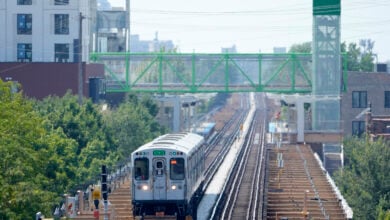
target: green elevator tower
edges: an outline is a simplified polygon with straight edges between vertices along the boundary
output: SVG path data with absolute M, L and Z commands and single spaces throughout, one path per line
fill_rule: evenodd
M 342 71 L 341 63 L 340 38 L 340 21 L 341 7 L 340 0 L 313 0 L 313 41 L 312 45 L 313 51 L 312 55 L 313 65 L 312 77 L 313 81 L 313 87 L 312 94 L 315 98 L 312 108 L 312 129 L 316 131 L 332 131 L 339 132 L 341 128 L 340 116 L 341 114 L 340 103 Z

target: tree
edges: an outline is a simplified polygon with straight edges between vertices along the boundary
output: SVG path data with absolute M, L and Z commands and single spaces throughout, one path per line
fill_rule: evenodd
M 104 120 L 113 138 L 114 142 L 117 147 L 116 151 L 117 151 L 121 160 L 129 156 L 131 152 L 146 142 L 160 135 L 166 131 L 154 120 L 154 116 L 150 114 L 152 113 L 156 114 L 155 105 L 152 101 L 144 98 L 140 100 L 136 95 L 130 94 L 126 102 L 122 103 L 115 111 L 109 111 L 105 113 Z M 146 103 L 149 108 L 145 107 L 142 103 Z
M 141 104 L 147 109 L 149 113 L 152 117 L 156 117 L 159 111 L 159 108 L 156 102 L 149 96 L 142 96 L 141 99 Z
M 301 44 L 294 44 L 290 47 L 289 52 L 290 53 L 311 53 L 312 49 L 311 48 L 311 42 L 305 42 Z
M 360 48 L 356 43 L 352 42 L 348 44 L 344 42 L 340 45 L 341 49 L 341 53 L 346 53 L 347 63 L 347 71 L 355 71 L 372 72 L 374 65 L 374 58 L 373 49 L 375 42 L 370 39 L 363 39 L 359 41 Z M 294 44 L 289 48 L 289 53 L 311 53 L 312 49 L 311 46 L 311 42 L 307 42 L 299 44 Z
M 47 157 L 49 151 L 45 148 L 43 144 L 49 141 L 51 136 L 45 129 L 43 119 L 33 110 L 31 102 L 23 98 L 22 92 L 13 92 L 12 86 L 12 82 L 3 83 L 0 79 L 0 162 L 1 166 L 0 179 L 0 219 L 30 219 L 37 210 L 46 211 L 50 211 L 49 207 L 54 201 L 55 193 L 45 190 L 45 187 L 51 186 L 51 179 L 45 175 L 49 161 Z
M 112 167 L 118 162 L 129 156 L 132 150 L 147 141 L 161 134 L 164 130 L 155 121 L 151 114 L 156 112 L 156 105 L 146 98 L 140 101 L 136 96 L 131 99 L 109 114 L 102 113 L 89 99 L 80 106 L 76 97 L 69 93 L 62 97 L 49 97 L 42 101 L 32 100 L 23 97 L 22 93 L 14 89 L 18 87 L 11 82 L 4 82 L 0 80 L 0 187 L 0 219 L 31 219 L 38 210 L 50 217 L 54 206 L 59 204 L 64 193 L 73 192 L 83 184 L 97 180 L 96 176 L 100 171 L 102 163 Z M 114 118 L 115 122 L 106 121 Z M 110 118 L 110 114 L 115 116 Z
M 66 185 L 68 190 L 80 184 L 87 179 L 94 178 L 101 169 L 95 167 L 106 163 L 110 163 L 106 159 L 111 152 L 111 148 L 115 149 L 111 136 L 108 132 L 106 127 L 103 121 L 103 117 L 97 106 L 92 103 L 91 100 L 84 100 L 83 105 L 79 105 L 77 96 L 72 95 L 69 91 L 62 97 L 53 96 L 45 98 L 43 101 L 36 102 L 35 108 L 40 113 L 42 117 L 46 118 L 49 124 L 53 129 L 62 131 L 64 137 L 74 141 L 74 148 L 68 150 L 59 155 L 54 154 L 63 159 L 63 166 L 66 167 L 66 172 L 62 175 L 65 182 L 61 185 Z M 97 164 L 93 167 L 91 167 L 92 164 Z
M 341 45 L 341 52 L 347 54 L 347 70 L 350 71 L 355 71 L 372 72 L 373 70 L 374 63 L 373 52 L 374 42 L 369 39 L 365 39 L 367 40 L 361 40 L 360 43 L 361 48 L 355 43 L 350 43 L 347 48 L 347 45 L 344 41 Z
M 360 139 L 353 137 L 344 141 L 344 145 L 346 161 L 344 168 L 335 174 L 335 180 L 337 184 L 347 201 L 354 211 L 354 219 L 375 219 L 380 216 L 385 212 L 390 209 L 390 177 L 388 173 L 390 169 L 390 149 L 384 140 L 380 140 L 373 142 L 367 142 L 366 139 Z
M 341 44 L 341 52 L 347 54 L 347 70 L 350 71 L 359 71 L 360 69 L 359 56 L 360 58 L 360 50 L 357 45 L 356 43 L 350 43 L 347 49 L 347 45 L 345 42 Z
M 75 154 L 79 154 L 83 148 L 87 146 L 88 142 L 96 139 L 100 140 L 106 138 L 102 130 L 103 124 L 102 117 L 97 108 L 90 100 L 85 100 L 83 105 L 79 105 L 77 96 L 72 95 L 69 90 L 63 97 L 51 96 L 46 98 L 42 101 L 36 103 L 36 108 L 42 115 L 52 122 L 54 128 L 62 128 L 67 137 L 77 141 L 78 143 L 78 148 Z
M 360 64 L 361 70 L 362 71 L 369 72 L 373 71 L 374 63 L 373 64 L 374 58 L 373 49 L 375 42 L 369 39 L 364 39 L 360 40 L 360 45 L 362 48 L 362 52 L 360 61 L 361 65 Z

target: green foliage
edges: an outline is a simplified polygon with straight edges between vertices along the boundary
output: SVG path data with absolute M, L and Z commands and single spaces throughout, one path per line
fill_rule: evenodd
M 374 42 L 369 39 L 364 39 L 360 41 L 361 48 L 356 43 L 352 42 L 348 44 L 344 42 L 340 45 L 342 53 L 346 53 L 347 59 L 347 71 L 371 72 L 373 71 L 374 63 L 374 56 L 373 52 Z M 299 44 L 294 44 L 289 48 L 289 53 L 311 53 L 312 49 L 311 46 L 311 42 L 307 42 Z
M 354 212 L 354 219 L 375 219 L 380 216 L 384 216 L 385 211 L 390 209 L 390 177 L 389 173 L 390 167 L 390 149 L 388 145 L 385 141 L 381 140 L 374 142 L 368 142 L 364 139 L 360 139 L 353 137 L 344 142 L 345 155 L 346 159 L 345 167 L 335 174 L 335 181 L 349 204 L 352 208 Z
M 123 103 L 114 111 L 109 111 L 104 114 L 105 123 L 110 131 L 117 149 L 115 149 L 121 159 L 129 157 L 131 152 L 146 142 L 166 132 L 154 119 L 154 116 L 150 113 L 156 114 L 155 106 L 152 101 L 145 97 L 140 100 L 138 97 L 133 94 L 129 96 L 128 101 Z M 148 104 L 145 107 L 142 103 Z
M 53 154 L 57 157 L 62 158 L 61 164 L 64 166 L 64 173 L 58 176 L 63 177 L 64 181 L 61 185 L 68 189 L 72 188 L 86 180 L 95 177 L 100 170 L 95 167 L 91 168 L 93 160 L 99 161 L 102 166 L 112 144 L 112 139 L 105 129 L 102 116 L 97 106 L 93 104 L 90 100 L 85 100 L 83 105 L 79 105 L 77 97 L 69 92 L 62 97 L 49 97 L 40 102 L 36 102 L 36 110 L 49 122 L 48 127 L 63 133 L 63 138 L 71 140 L 75 143 L 59 150 L 61 154 Z M 58 163 L 52 166 L 55 167 L 60 165 Z M 74 180 L 69 182 L 69 179 Z
M 37 103 L 37 110 L 46 118 L 51 121 L 54 129 L 62 128 L 67 137 L 77 141 L 78 143 L 78 148 L 75 154 L 79 154 L 83 148 L 85 148 L 90 141 L 96 139 L 101 140 L 105 138 L 101 128 L 103 125 L 102 118 L 96 106 L 94 106 L 90 100 L 84 101 L 83 105 L 79 106 L 77 97 L 68 92 L 64 97 L 49 97 L 42 101 Z
M 96 182 L 101 169 L 102 163 L 112 168 L 120 161 L 128 157 L 132 150 L 165 131 L 153 120 L 158 108 L 149 98 L 138 99 L 135 95 L 117 109 L 103 112 L 89 100 L 85 100 L 83 105 L 79 105 L 77 97 L 68 93 L 63 97 L 49 97 L 42 101 L 34 101 L 24 98 L 21 93 L 16 93 L 11 82 L 6 83 L 0 80 L 0 174 L 0 219 L 32 219 L 38 210 L 46 216 L 50 216 L 55 205 L 59 205 L 63 193 L 75 192 L 76 187 L 92 181 Z
M 47 133 L 43 126 L 44 122 L 33 110 L 31 102 L 23 98 L 21 93 L 12 93 L 12 84 L 0 81 L 0 156 L 1 171 L 0 174 L 0 219 L 31 219 L 36 210 L 48 211 L 47 206 L 53 202 L 54 193 L 45 191 L 43 187 L 47 187 L 52 184 L 51 179 L 45 175 L 48 164 L 47 158 L 49 151 L 44 148 L 44 143 L 50 140 L 50 134 Z
M 344 41 L 341 45 L 341 52 L 347 54 L 347 70 L 350 71 L 355 71 L 372 72 L 373 70 L 374 63 L 373 62 L 374 60 L 373 55 L 374 55 L 372 51 L 374 43 L 369 40 L 364 40 L 361 42 L 365 41 L 369 43 L 361 45 L 370 45 L 369 47 L 367 46 L 360 47 L 355 43 L 351 43 L 347 45 Z
M 341 52 L 346 53 L 347 53 L 347 70 L 350 71 L 359 71 L 360 67 L 360 65 L 358 61 L 360 56 L 360 49 L 357 47 L 356 43 L 351 43 L 348 45 L 348 49 L 346 44 L 345 42 L 341 44 Z
M 290 47 L 289 52 L 290 53 L 311 53 L 312 49 L 311 48 L 311 42 L 304 42 L 306 43 L 298 44 L 294 44 Z
M 149 113 L 152 117 L 156 117 L 159 111 L 159 108 L 156 102 L 152 100 L 153 99 L 149 96 L 142 96 L 141 99 L 141 104 L 147 109 Z
M 376 209 L 377 213 L 379 213 L 377 219 L 380 220 L 390 220 L 390 199 L 387 195 L 387 198 L 382 197 L 379 202 Z

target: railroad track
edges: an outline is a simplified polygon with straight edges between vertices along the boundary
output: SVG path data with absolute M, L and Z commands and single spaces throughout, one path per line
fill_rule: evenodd
M 264 153 L 265 124 L 266 120 L 264 111 L 257 109 L 241 150 L 237 158 L 234 166 L 225 185 L 223 192 L 218 200 L 212 215 L 212 219 L 262 219 L 263 207 L 263 193 L 265 166 Z M 264 106 L 264 99 L 260 97 L 262 101 L 261 105 L 256 106 Z
M 235 140 L 239 136 L 240 130 L 240 126 L 244 121 L 249 111 L 248 105 L 241 111 L 236 111 L 233 115 L 225 124 L 210 143 L 208 147 L 205 152 L 205 166 L 207 169 L 205 172 L 205 180 L 204 189 L 206 189 L 218 169 L 224 160 L 225 157 L 230 150 L 229 146 L 231 146 Z M 246 95 L 246 102 L 249 102 Z

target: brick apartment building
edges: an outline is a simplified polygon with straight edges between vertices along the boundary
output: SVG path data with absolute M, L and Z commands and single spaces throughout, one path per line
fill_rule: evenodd
M 366 128 L 365 114 L 370 108 L 373 120 L 375 121 L 377 117 L 375 116 L 380 116 L 381 120 L 384 121 L 390 118 L 390 74 L 385 72 L 348 72 L 347 83 L 347 92 L 342 93 L 341 106 L 342 123 L 344 135 L 344 137 L 354 135 L 360 135 L 364 133 Z
M 82 94 L 87 97 L 91 95 L 89 83 L 95 78 L 104 78 L 104 66 L 100 64 L 89 64 L 89 53 L 92 49 L 92 33 L 95 26 L 97 5 L 96 0 L 87 0 L 83 1 L 73 0 L 6 0 L 0 2 L 0 27 L 4 30 L 0 32 L 0 78 L 4 81 L 13 81 L 21 84 L 23 92 L 26 96 L 39 99 L 52 95 L 62 96 L 70 89 L 74 94 L 78 94 L 79 80 L 79 73 L 82 75 Z M 81 71 L 78 64 L 82 60 Z M 79 32 L 81 26 L 83 31 Z M 80 48 L 80 38 L 82 43 Z

